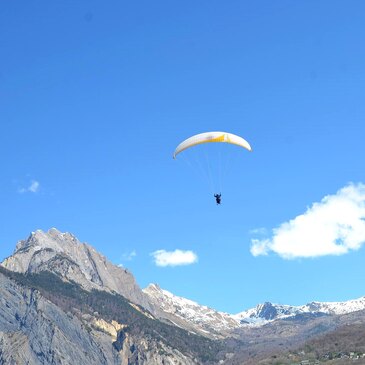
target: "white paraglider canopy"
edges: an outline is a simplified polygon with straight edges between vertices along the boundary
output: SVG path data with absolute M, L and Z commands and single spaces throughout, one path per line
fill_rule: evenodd
M 189 148 L 200 144 L 209 143 L 228 143 L 240 146 L 248 150 L 248 151 L 252 151 L 250 144 L 246 140 L 239 136 L 231 133 L 216 131 L 211 132 L 207 132 L 198 134 L 191 137 L 185 140 L 178 145 L 173 155 L 174 160 L 178 154 L 185 150 Z

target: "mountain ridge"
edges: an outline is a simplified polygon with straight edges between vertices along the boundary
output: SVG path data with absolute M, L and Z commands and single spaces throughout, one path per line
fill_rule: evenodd
M 169 365 L 217 364 L 232 365 L 243 364 L 247 365 L 258 364 L 263 360 L 268 365 L 278 354 L 288 358 L 308 343 L 319 343 L 322 349 L 333 348 L 332 344 L 326 344 L 327 338 L 338 338 L 337 333 L 345 333 L 350 338 L 355 338 L 352 328 L 365 328 L 365 297 L 343 302 L 313 302 L 300 306 L 283 305 L 266 302 L 236 314 L 223 313 L 185 298 L 177 296 L 155 284 L 151 284 L 142 290 L 128 270 L 115 266 L 91 246 L 81 242 L 72 233 L 63 233 L 54 228 L 46 232 L 39 230 L 31 233 L 27 239 L 19 241 L 13 254 L 0 264 L 0 363 L 5 365 L 24 362 L 27 357 L 35 364 L 69 364 L 71 357 L 63 351 L 73 354 L 81 365 L 97 362 L 101 364 L 138 365 L 164 364 Z M 76 344 L 94 347 L 89 356 L 83 357 L 82 352 L 66 342 L 72 341 L 73 330 L 80 335 Z M 364 348 L 360 338 L 356 343 L 356 351 Z M 352 349 L 343 342 L 343 349 Z M 45 340 L 40 342 L 36 338 Z
M 62 233 L 54 227 L 45 232 L 41 230 L 33 231 L 27 239 L 18 242 L 12 255 L 2 261 L 1 265 L 11 271 L 26 273 L 33 273 L 47 270 L 57 273 L 66 280 L 70 280 L 78 283 L 85 289 L 100 289 L 118 293 L 135 303 L 142 306 L 158 317 L 171 321 L 180 326 L 186 326 L 189 330 L 205 334 L 209 333 L 214 336 L 227 335 L 231 331 L 242 326 L 262 326 L 277 320 L 293 318 L 297 315 L 322 313 L 328 315 L 336 315 L 349 313 L 365 309 L 365 297 L 341 302 L 320 302 L 316 301 L 297 306 L 285 305 L 266 302 L 235 314 L 221 312 L 183 297 L 179 297 L 155 284 L 151 284 L 143 289 L 139 287 L 132 274 L 125 268 L 118 267 L 110 262 L 106 257 L 99 253 L 91 245 L 79 241 L 73 234 L 68 232 Z

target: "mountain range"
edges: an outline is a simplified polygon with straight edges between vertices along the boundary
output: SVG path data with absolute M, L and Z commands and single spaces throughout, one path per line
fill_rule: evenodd
M 0 364 L 119 364 L 123 365 L 162 364 L 272 364 L 280 358 L 283 364 L 305 361 L 307 356 L 323 361 L 339 361 L 350 353 L 365 351 L 365 340 L 350 340 L 365 329 L 365 297 L 344 302 L 313 302 L 300 306 L 281 305 L 267 302 L 236 314 L 220 312 L 185 298 L 179 297 L 153 284 L 142 290 L 136 282 L 131 272 L 112 263 L 88 244 L 80 242 L 74 235 L 53 228 L 46 232 L 39 230 L 32 232 L 27 239 L 19 241 L 13 254 L 0 264 Z M 322 349 L 321 353 L 309 352 L 307 347 L 310 342 Z M 338 351 L 333 352 L 333 342 L 327 343 L 325 338 L 336 338 Z M 335 333 L 346 333 L 339 340 Z M 351 348 L 351 343 L 356 343 L 356 348 Z M 332 349 L 331 356 L 325 351 Z M 358 364 L 363 360 L 359 354 Z

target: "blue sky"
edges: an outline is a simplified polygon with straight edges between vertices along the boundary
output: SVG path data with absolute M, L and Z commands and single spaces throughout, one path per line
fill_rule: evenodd
M 199 1 L 65 1 L 25 0 L 0 4 L 0 142 L 1 164 L 0 195 L 0 257 L 12 254 L 17 241 L 27 237 L 32 230 L 53 228 L 74 233 L 81 241 L 88 242 L 114 262 L 130 269 L 142 288 L 152 281 L 174 293 L 224 311 L 235 313 L 265 301 L 287 304 L 303 304 L 312 300 L 327 301 L 347 300 L 365 295 L 363 279 L 365 273 L 364 222 L 365 50 L 364 1 L 356 1 Z M 252 153 L 232 147 L 233 162 L 224 178 L 222 206 L 216 207 L 210 187 L 183 160 L 202 152 L 198 147 L 175 161 L 171 157 L 176 145 L 191 135 L 210 130 L 223 130 L 244 136 L 254 148 Z M 214 152 L 209 157 L 216 163 Z

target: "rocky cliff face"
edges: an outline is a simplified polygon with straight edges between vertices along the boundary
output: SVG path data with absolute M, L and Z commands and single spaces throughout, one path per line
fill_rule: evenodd
M 143 331 L 129 331 L 130 325 L 113 320 L 107 320 L 96 311 L 91 310 L 81 311 L 83 303 L 78 303 L 79 307 L 70 311 L 65 310 L 65 294 L 59 294 L 62 299 L 56 298 L 62 305 L 57 305 L 52 301 L 48 299 L 38 290 L 31 289 L 3 273 L 0 273 L 0 364 L 5 365 L 26 364 L 39 365 L 68 364 L 87 365 L 93 364 L 104 365 L 149 365 L 153 364 L 180 365 L 196 365 L 201 363 L 189 355 L 184 354 L 157 337 L 145 336 Z
M 9 270 L 22 273 L 34 273 L 44 271 L 49 271 L 57 274 L 66 280 L 73 281 L 79 284 L 84 288 L 89 290 L 94 289 L 113 291 L 122 295 L 133 302 L 141 305 L 145 308 L 151 310 L 152 309 L 146 297 L 137 284 L 132 274 L 127 270 L 114 265 L 92 247 L 85 243 L 81 243 L 76 237 L 69 233 L 61 233 L 57 229 L 53 228 L 46 232 L 39 230 L 32 232 L 28 239 L 19 241 L 13 255 L 3 261 L 1 265 Z
M 81 322 L 74 316 L 69 316 L 59 308 L 43 298 L 37 291 L 24 288 L 0 274 L 0 364 L 88 364 L 93 363 L 108 364 L 115 364 L 118 357 L 117 352 L 113 350 L 112 343 L 104 333 L 89 333 Z M 95 341 L 98 336 L 100 341 Z

